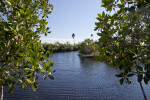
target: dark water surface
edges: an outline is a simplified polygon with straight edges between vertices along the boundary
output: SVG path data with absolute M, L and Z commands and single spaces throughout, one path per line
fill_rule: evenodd
M 8 88 L 4 88 L 4 100 L 144 100 L 143 97 L 140 87 L 140 86 L 136 81 L 136 77 L 132 79 L 132 84 L 130 85 L 126 84 L 120 85 L 119 82 L 119 78 L 116 78 L 115 75 L 117 72 L 116 70 L 110 67 L 103 63 L 97 62 L 92 59 L 88 58 L 80 58 L 77 54 L 77 52 L 69 52 L 65 53 L 58 53 L 54 54 L 54 58 L 49 59 L 55 62 L 55 67 L 53 68 L 57 71 L 53 74 L 56 80 L 51 80 L 47 78 L 48 79 L 44 80 L 40 79 L 39 81 L 41 85 L 40 86 L 37 90 L 38 91 L 34 92 L 31 90 L 24 91 L 17 87 L 12 95 L 8 94 L 7 89 Z M 149 85 L 147 86 L 144 85 L 144 88 L 149 100 L 150 96 L 150 89 Z

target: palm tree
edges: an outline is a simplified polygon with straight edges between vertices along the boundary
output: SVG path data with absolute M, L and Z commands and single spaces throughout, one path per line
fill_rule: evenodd
M 91 34 L 91 39 L 93 44 L 93 34 Z
M 74 40 L 75 34 L 73 32 L 72 37 L 74 41 L 74 45 L 75 45 L 75 40 Z
M 93 34 L 91 34 L 91 39 L 93 39 Z

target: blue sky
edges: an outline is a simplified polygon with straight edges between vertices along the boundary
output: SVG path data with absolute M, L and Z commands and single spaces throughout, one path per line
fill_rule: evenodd
M 87 38 L 90 38 L 92 33 L 93 35 L 94 40 L 97 40 L 99 37 L 95 34 L 98 33 L 94 31 L 95 24 L 94 24 L 96 21 L 97 13 L 102 13 L 105 9 L 101 7 L 100 8 L 101 2 L 101 0 L 51 0 L 50 2 L 54 5 L 54 9 L 48 19 L 48 26 L 52 28 L 49 30 L 53 31 L 49 35 L 45 37 L 43 34 L 41 37 L 42 43 L 46 42 L 49 43 L 54 43 L 57 41 L 62 42 L 60 43 L 65 43 L 68 41 L 73 44 L 72 33 L 75 33 L 75 39 L 76 43 L 80 42 Z

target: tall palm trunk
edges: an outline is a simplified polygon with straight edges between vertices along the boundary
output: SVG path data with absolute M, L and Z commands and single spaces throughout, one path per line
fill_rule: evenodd
M 74 47 L 75 45 L 75 41 L 73 37 L 74 43 Z
M 75 40 L 74 40 L 75 34 L 73 32 L 72 37 L 74 41 L 74 45 L 75 47 Z

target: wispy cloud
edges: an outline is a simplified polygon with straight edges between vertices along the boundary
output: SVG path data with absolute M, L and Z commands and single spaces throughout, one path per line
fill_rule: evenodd
M 56 43 L 54 42 L 66 43 L 67 41 L 72 44 L 74 43 L 73 39 L 71 39 L 69 38 L 70 39 L 65 38 L 67 39 L 59 38 L 55 38 L 43 37 L 45 38 L 41 37 L 41 42 L 44 43 Z M 75 43 L 81 42 L 85 39 L 75 39 Z

